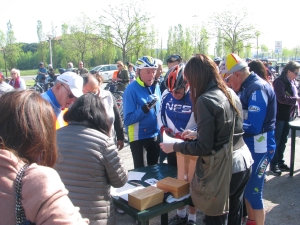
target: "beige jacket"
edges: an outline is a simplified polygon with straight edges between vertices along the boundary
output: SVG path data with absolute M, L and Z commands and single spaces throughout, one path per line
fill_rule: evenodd
M 74 206 L 68 197 L 68 192 L 65 187 L 56 171 L 51 168 L 37 165 L 36 163 L 30 165 L 26 171 L 22 181 L 22 204 L 26 215 L 26 219 L 38 225 L 55 225 L 88 224 L 88 219 L 83 220 L 78 211 L 79 209 Z M 15 197 L 14 182 L 18 172 L 25 163 L 19 159 L 12 153 L 6 150 L 0 150 L 0 225 L 16 224 L 15 215 L 16 198 Z

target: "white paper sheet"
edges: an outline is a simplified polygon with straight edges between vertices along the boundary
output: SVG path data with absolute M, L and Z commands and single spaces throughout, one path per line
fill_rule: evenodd
M 189 197 L 191 195 L 189 194 L 186 195 L 182 197 L 177 199 L 178 198 L 174 198 L 171 194 L 166 200 L 169 204 L 170 203 L 177 201 L 181 201 Z
M 142 178 L 146 173 L 144 172 L 135 172 L 131 171 L 129 172 L 128 173 L 128 181 L 133 180 L 141 180 Z
M 128 184 L 127 182 L 123 187 L 119 188 L 115 188 L 111 187 L 111 195 L 114 196 L 118 196 L 122 198 L 127 201 L 128 201 L 128 194 L 140 189 L 142 189 L 145 187 L 143 186 L 136 186 L 138 187 Z
M 163 132 L 163 143 L 173 143 L 177 142 L 178 143 L 185 142 L 181 139 L 179 139 L 171 137 L 166 134 L 166 132 Z

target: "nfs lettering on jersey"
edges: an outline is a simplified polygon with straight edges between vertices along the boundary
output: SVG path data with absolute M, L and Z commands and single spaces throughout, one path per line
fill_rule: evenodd
M 188 114 L 190 114 L 192 112 L 192 108 L 191 105 L 175 104 L 169 102 L 167 103 L 166 104 L 166 109 L 172 111 L 179 113 Z

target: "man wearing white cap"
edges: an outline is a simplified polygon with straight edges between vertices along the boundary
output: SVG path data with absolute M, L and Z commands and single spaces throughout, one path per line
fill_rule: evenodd
M 262 191 L 263 193 L 264 177 L 267 167 L 274 155 L 276 146 L 274 133 L 276 117 L 276 98 L 273 88 L 265 81 L 253 72 L 250 72 L 248 65 L 245 61 L 241 60 L 239 56 L 233 53 L 227 55 L 224 62 L 220 68 L 220 72 L 228 86 L 232 88 L 239 95 L 243 109 L 243 128 L 244 132 L 243 137 L 251 153 L 255 163 L 252 166 L 252 173 L 244 191 L 244 197 L 246 200 L 246 204 L 248 216 L 247 225 L 259 225 L 264 224 L 265 218 Z
M 82 95 L 83 95 L 82 88 L 83 90 L 83 78 L 75 73 L 73 72 L 66 72 L 59 76 L 58 76 L 54 86 L 46 92 L 41 95 L 42 97 L 50 103 L 57 117 L 60 115 L 62 110 L 69 107 L 76 99 Z

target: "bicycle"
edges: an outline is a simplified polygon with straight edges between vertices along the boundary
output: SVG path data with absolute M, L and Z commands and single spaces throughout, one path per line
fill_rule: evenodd
M 106 90 L 110 91 L 115 99 L 118 109 L 123 125 L 124 123 L 123 106 L 123 91 L 118 91 L 117 88 L 118 85 L 123 85 L 125 84 L 118 82 L 114 81 L 113 82 L 111 78 L 104 88 L 104 90 Z M 128 137 L 126 137 L 127 133 L 125 128 L 125 126 L 123 131 L 125 135 L 125 142 L 128 142 Z
M 107 90 L 111 92 L 114 97 L 117 104 L 122 121 L 123 122 L 123 91 L 118 91 L 117 89 L 118 85 L 123 85 L 122 83 L 114 81 L 113 82 L 111 78 L 104 88 L 104 90 Z
M 32 89 L 39 93 L 44 93 L 45 91 L 44 87 L 44 83 L 40 82 L 35 78 L 32 78 L 35 82 L 34 86 L 30 89 Z

